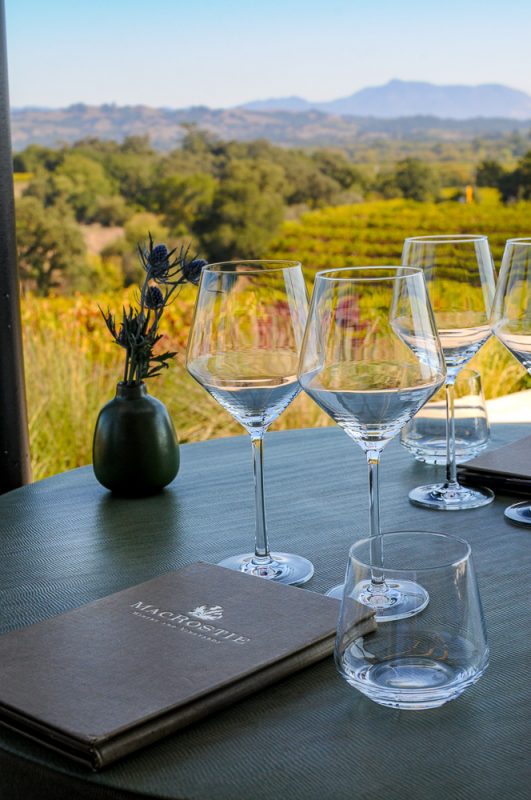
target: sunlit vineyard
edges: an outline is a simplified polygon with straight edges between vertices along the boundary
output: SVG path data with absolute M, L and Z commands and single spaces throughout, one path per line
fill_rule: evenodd
M 97 306 L 119 310 L 133 292 L 97 297 L 86 295 L 42 298 L 26 295 L 22 303 L 31 447 L 34 479 L 90 463 L 92 434 L 99 408 L 112 397 L 123 368 L 122 352 L 110 339 Z M 423 204 L 401 201 L 382 201 L 311 212 L 299 222 L 287 222 L 269 254 L 276 257 L 299 258 L 303 263 L 310 288 L 313 271 L 329 267 L 399 262 L 403 238 L 410 234 L 454 232 L 486 232 L 491 240 L 495 259 L 498 266 L 506 237 L 529 234 L 531 226 L 531 203 L 521 203 L 506 208 L 491 202 L 468 206 L 455 203 Z M 162 326 L 165 336 L 163 344 L 180 353 L 170 368 L 150 383 L 150 391 L 167 404 L 182 442 L 242 433 L 240 426 L 188 376 L 184 368 L 184 351 L 193 309 L 195 289 L 187 286 L 178 299 L 166 312 Z M 524 370 L 496 341 L 490 341 L 472 362 L 481 372 L 486 395 L 491 397 L 526 388 L 528 380 Z M 300 396 L 272 427 L 279 429 L 331 424 L 329 419 L 306 397 Z
M 495 262 L 499 267 L 506 239 L 531 234 L 531 202 L 522 202 L 507 206 L 501 205 L 488 191 L 484 191 L 482 202 L 467 204 L 457 202 L 423 203 L 401 200 L 377 201 L 326 209 L 308 213 L 299 221 L 285 223 L 281 235 L 274 244 L 273 251 L 277 258 L 298 258 L 309 273 L 321 269 L 370 264 L 400 264 L 403 240 L 408 236 L 453 233 L 480 233 L 488 235 Z

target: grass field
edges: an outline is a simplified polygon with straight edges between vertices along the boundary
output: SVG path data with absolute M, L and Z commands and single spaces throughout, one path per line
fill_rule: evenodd
M 31 295 L 23 297 L 22 308 L 33 477 L 38 479 L 91 462 L 92 435 L 98 411 L 113 395 L 122 371 L 122 351 L 110 340 L 97 306 L 119 309 L 128 295 L 119 294 L 99 297 L 86 296 L 38 298 Z M 506 237 L 530 233 L 531 203 L 522 203 L 506 208 L 489 201 L 477 206 L 463 206 L 457 203 L 419 204 L 401 201 L 381 201 L 308 213 L 299 223 L 287 222 L 271 250 L 271 256 L 301 259 L 310 284 L 314 269 L 369 263 L 399 263 L 403 238 L 408 234 L 451 231 L 489 233 L 498 266 Z M 187 286 L 176 302 L 166 312 L 162 326 L 167 345 L 180 353 L 170 369 L 149 384 L 149 391 L 167 404 L 182 442 L 243 433 L 241 427 L 188 376 L 184 368 L 184 352 L 193 309 L 195 289 Z M 471 364 L 481 372 L 486 395 L 492 397 L 529 387 L 529 380 L 524 370 L 501 345 L 491 339 Z M 333 423 L 306 396 L 299 396 L 274 425 L 274 429 L 328 425 Z

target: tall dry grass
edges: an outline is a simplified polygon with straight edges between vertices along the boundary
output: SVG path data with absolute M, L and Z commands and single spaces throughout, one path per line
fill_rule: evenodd
M 127 295 L 96 298 L 79 295 L 72 298 L 39 298 L 29 295 L 22 302 L 26 374 L 33 476 L 35 480 L 91 462 L 92 436 L 99 408 L 112 398 L 123 367 L 123 351 L 111 342 L 96 306 L 117 308 L 131 297 Z M 189 377 L 184 367 L 184 349 L 192 311 L 194 290 L 189 289 L 166 312 L 163 327 L 167 334 L 167 345 L 179 352 L 177 359 L 160 377 L 150 382 L 149 391 L 167 404 L 182 442 L 196 441 L 242 433 L 241 427 L 198 385 Z M 499 343 L 491 340 L 470 364 L 480 370 L 487 398 L 526 388 L 530 384 L 525 371 Z M 274 429 L 323 426 L 334 424 L 308 397 L 300 395 L 274 425 Z

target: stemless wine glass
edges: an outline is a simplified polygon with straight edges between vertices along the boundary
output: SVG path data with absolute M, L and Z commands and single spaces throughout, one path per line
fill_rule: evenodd
M 490 435 L 488 415 L 479 372 L 465 367 L 459 373 L 454 386 L 455 396 L 454 404 L 456 443 L 455 450 L 457 463 L 461 464 L 475 457 L 488 446 Z M 402 428 L 400 435 L 400 443 L 418 460 L 427 464 L 446 465 L 447 448 L 446 443 L 446 404 L 445 393 L 442 389 L 418 413 L 415 417 Z
M 267 536 L 264 498 L 262 442 L 266 429 L 281 414 L 300 391 L 297 375 L 297 365 L 307 316 L 308 300 L 301 264 L 295 261 L 260 261 L 212 263 L 203 269 L 187 351 L 187 370 L 250 434 L 253 454 L 256 512 L 255 552 L 231 557 L 222 561 L 221 565 L 264 578 L 290 584 L 301 584 L 309 580 L 313 573 L 313 564 L 303 557 L 287 553 L 270 553 Z
M 492 328 L 495 335 L 531 374 L 531 237 L 508 240 L 505 247 L 493 308 L 492 321 Z M 522 525 L 531 525 L 531 502 L 525 501 L 509 506 L 505 511 L 505 516 L 512 521 Z
M 418 710 L 437 707 L 457 697 L 468 687 L 477 681 L 487 668 L 489 653 L 480 597 L 471 560 L 470 546 L 463 539 L 438 533 L 401 531 L 384 534 L 385 562 L 383 573 L 389 584 L 415 577 L 429 592 L 431 600 L 427 609 L 418 615 L 371 628 L 360 624 L 359 606 L 351 599 L 357 585 L 366 581 L 370 573 L 371 540 L 367 539 L 356 542 L 350 550 L 344 594 L 339 617 L 335 653 L 338 670 L 348 683 L 379 704 L 396 708 Z
M 432 509 L 448 511 L 476 508 L 491 503 L 495 496 L 490 489 L 465 487 L 458 484 L 455 449 L 454 383 L 459 370 L 466 365 L 489 337 L 491 332 L 489 322 L 495 286 L 494 268 L 487 237 L 479 235 L 426 236 L 407 238 L 404 243 L 402 264 L 423 269 L 446 363 L 447 449 L 446 482 L 439 484 L 433 484 L 417 487 L 408 496 L 414 504 Z
M 303 388 L 366 453 L 369 472 L 369 493 L 372 578 L 357 588 L 356 599 L 376 609 L 376 619 L 397 619 L 417 613 L 428 604 L 428 593 L 413 581 L 388 584 L 383 577 L 383 559 L 379 515 L 378 465 L 383 448 L 443 383 L 445 373 L 443 357 L 432 314 L 422 270 L 404 267 L 359 267 L 317 273 L 299 368 L 299 379 Z M 336 587 L 327 594 L 341 597 L 342 587 Z

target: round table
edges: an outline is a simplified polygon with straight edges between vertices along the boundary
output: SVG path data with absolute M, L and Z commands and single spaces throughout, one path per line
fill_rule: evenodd
M 441 513 L 415 508 L 407 500 L 407 490 L 432 476 L 394 441 L 384 451 L 382 462 L 382 523 L 385 530 L 422 529 L 457 533 L 472 542 L 492 651 L 490 668 L 477 685 L 440 709 L 415 713 L 381 708 L 350 688 L 337 674 L 331 657 L 96 774 L 14 733 L 0 729 L 0 797 L 4 800 L 78 800 L 89 798 L 183 798 L 197 800 L 289 798 L 293 800 L 375 800 L 432 800 L 523 799 L 527 792 L 523 743 L 530 737 L 525 698 L 529 696 L 529 607 L 525 601 L 530 572 L 530 531 L 507 524 L 502 510 L 512 499 L 500 496 L 491 506 L 464 512 Z M 183 446 L 181 472 L 170 487 L 156 497 L 129 500 L 114 498 L 97 483 L 89 466 L 13 491 L 0 498 L 0 632 L 12 631 L 197 560 L 214 561 L 252 547 L 254 527 L 250 444 L 246 436 Z M 265 480 L 271 546 L 305 555 L 315 563 L 315 576 L 305 588 L 320 592 L 342 580 L 349 543 L 367 533 L 366 467 L 362 451 L 336 428 L 271 433 L 266 437 Z M 501 445 L 527 433 L 521 425 L 496 426 L 492 445 Z

